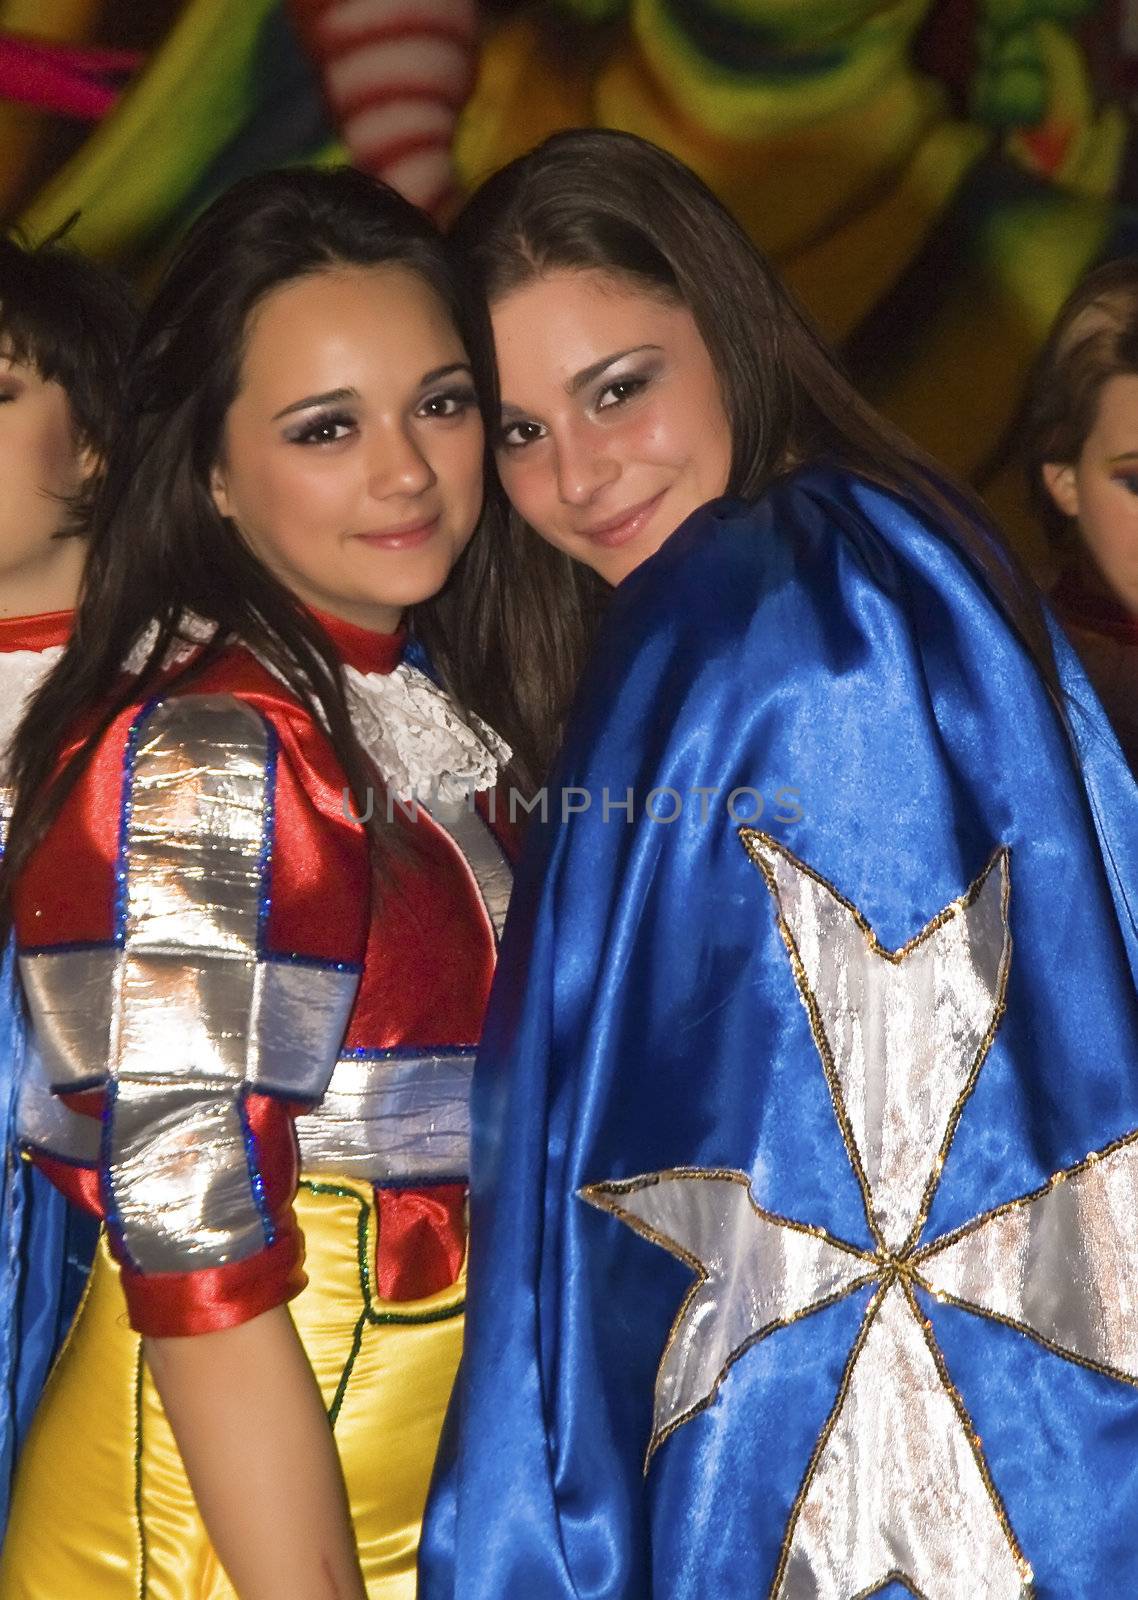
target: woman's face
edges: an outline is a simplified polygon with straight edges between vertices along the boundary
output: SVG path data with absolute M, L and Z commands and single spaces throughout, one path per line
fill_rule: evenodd
M 67 501 L 78 492 L 92 463 L 75 435 L 66 391 L 57 382 L 44 380 L 34 368 L 0 354 L 0 612 L 15 614 L 64 608 L 72 603 L 85 551 L 81 541 L 56 537 L 71 521 Z
M 379 632 L 396 629 L 403 609 L 438 592 L 471 536 L 482 506 L 484 437 L 465 350 L 443 304 L 419 276 L 399 265 L 336 267 L 283 285 L 266 296 L 250 317 L 238 391 L 226 417 L 222 455 L 213 475 L 213 497 L 222 514 L 232 518 L 254 553 L 303 603 Z
M 502 426 L 495 453 L 504 488 L 519 513 L 541 536 L 615 585 L 656 550 L 692 511 L 725 491 L 731 467 L 730 431 L 713 363 L 689 309 L 645 291 L 630 279 L 593 270 L 562 270 L 548 273 L 503 296 L 491 308 L 502 401 Z
M 1122 374 L 1109 379 L 1102 389 L 1095 424 L 1074 464 L 1050 464 L 1044 468 L 1045 483 L 1061 511 L 1078 521 L 1080 536 L 1102 578 L 1119 601 L 1138 617 L 1138 374 Z

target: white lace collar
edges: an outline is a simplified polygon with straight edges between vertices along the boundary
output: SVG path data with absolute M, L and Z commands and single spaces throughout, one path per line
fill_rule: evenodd
M 363 673 L 348 665 L 343 668 L 353 726 L 362 745 L 393 794 L 404 802 L 416 797 L 426 805 L 434 798 L 453 803 L 493 786 L 512 753 L 503 740 L 476 715 L 463 720 L 448 695 L 419 669 L 402 662 L 391 673 Z
M 63 652 L 63 645 L 54 645 L 38 650 L 17 650 L 0 652 L 0 765 L 4 764 L 10 743 L 28 700 Z
M 475 714 L 464 720 L 447 694 L 422 671 L 404 662 L 389 673 L 363 672 L 347 664 L 342 667 L 352 724 L 361 745 L 394 797 L 404 803 L 416 798 L 427 807 L 434 798 L 451 804 L 493 787 L 512 754 L 509 746 Z M 212 636 L 213 624 L 187 614 L 180 625 L 181 638 L 171 646 L 166 665 L 176 664 Z M 156 625 L 151 625 L 132 649 L 126 663 L 127 670 L 139 671 L 157 636 Z M 281 677 L 271 663 L 262 660 L 262 664 L 277 678 Z

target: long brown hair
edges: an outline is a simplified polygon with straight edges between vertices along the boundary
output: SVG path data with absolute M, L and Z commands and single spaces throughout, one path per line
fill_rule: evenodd
M 90 559 L 69 647 L 33 700 L 15 738 L 10 763 L 14 808 L 0 879 L 0 916 L 9 912 L 12 884 L 116 716 L 161 679 L 166 687 L 202 670 L 236 639 L 254 650 L 323 721 L 363 815 L 381 810 L 363 804 L 370 772 L 353 731 L 337 659 L 329 642 L 292 593 L 267 570 L 214 505 L 209 477 L 220 452 L 225 416 L 237 390 L 251 311 L 275 287 L 337 265 L 399 264 L 418 274 L 439 297 L 468 347 L 480 347 L 471 325 L 480 315 L 450 267 L 439 234 L 428 218 L 386 185 L 346 168 L 267 172 L 239 182 L 208 209 L 186 235 L 156 291 L 142 324 L 129 370 L 126 399 L 95 514 Z M 481 710 L 476 664 L 468 665 L 441 611 L 418 607 L 417 623 L 435 649 L 435 665 L 458 698 Z M 187 612 L 216 625 L 212 638 L 189 662 L 163 677 L 168 654 Z M 152 625 L 156 633 L 139 675 L 124 678 L 122 663 Z M 377 814 L 367 823 L 377 861 L 391 845 L 392 832 Z M 85 723 L 92 729 L 61 770 L 57 770 L 66 741 Z
M 1108 262 L 1086 275 L 1064 303 L 1033 369 L 1024 410 L 1021 443 L 1033 505 L 1043 525 L 1056 544 L 1065 542 L 1071 531 L 1070 521 L 1053 501 L 1043 479 L 1043 467 L 1049 463 L 1076 463 L 1096 422 L 1102 389 L 1112 377 L 1138 373 L 1138 257 L 1130 256 Z
M 1046 629 L 1033 585 L 1000 543 L 979 502 L 866 403 L 841 371 L 835 356 L 738 223 L 690 168 L 646 140 L 614 130 L 573 130 L 555 135 L 487 179 L 459 214 L 451 233 L 451 247 L 488 304 L 551 269 L 587 269 L 618 274 L 691 310 L 718 375 L 734 448 L 727 493 L 752 501 L 787 468 L 821 457 L 846 466 L 890 489 L 934 505 L 944 532 L 982 573 L 1053 690 L 1058 692 Z M 556 749 L 568 706 L 604 605 L 605 587 L 593 573 L 547 545 L 510 514 L 495 569 L 484 579 L 483 602 L 496 618 L 531 739 L 526 749 L 531 765 L 544 770 Z

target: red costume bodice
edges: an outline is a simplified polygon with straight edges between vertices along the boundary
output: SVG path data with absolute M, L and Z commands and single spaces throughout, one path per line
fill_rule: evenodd
M 231 1325 L 289 1299 L 303 1286 L 303 1246 L 291 1210 L 299 1174 L 348 1174 L 376 1185 L 379 1213 L 378 1292 L 393 1301 L 427 1295 L 456 1278 L 463 1256 L 469 1082 L 508 892 L 508 871 L 492 834 L 471 805 L 392 806 L 377 775 L 375 805 L 388 808 L 392 843 L 377 874 L 339 762 L 321 725 L 287 688 L 244 648 L 233 647 L 187 686 L 130 706 L 115 720 L 17 884 L 15 904 L 20 963 L 40 1058 L 20 1103 L 21 1136 L 39 1163 L 68 1195 L 103 1215 L 122 1273 L 133 1324 L 147 1335 L 185 1334 Z M 344 662 L 364 684 L 398 668 L 402 641 L 322 618 Z

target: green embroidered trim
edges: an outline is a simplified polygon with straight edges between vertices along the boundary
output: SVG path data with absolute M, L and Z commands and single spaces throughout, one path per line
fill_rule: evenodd
M 366 1319 L 366 1311 L 361 1314 L 354 1329 L 351 1347 L 334 1396 L 328 1411 L 328 1418 L 331 1427 L 334 1431 L 361 1346 Z
M 327 1195 L 354 1201 L 357 1206 L 357 1264 L 364 1307 L 354 1329 L 351 1347 L 328 1413 L 330 1424 L 334 1429 L 342 1406 L 367 1325 L 426 1325 L 451 1319 L 463 1314 L 466 1302 L 462 1298 L 454 1304 L 423 1313 L 402 1313 L 376 1309 L 371 1267 L 371 1229 L 372 1205 L 362 1200 L 357 1190 L 339 1184 L 302 1179 L 298 1186 L 315 1196 Z
M 355 1201 L 358 1207 L 357 1228 L 357 1262 L 360 1276 L 361 1290 L 365 1306 L 364 1319 L 372 1325 L 424 1325 L 446 1320 L 462 1314 L 465 1308 L 465 1300 L 461 1299 L 453 1305 L 422 1313 L 405 1313 L 377 1310 L 372 1279 L 369 1245 L 371 1206 L 362 1200 L 356 1190 L 330 1182 L 323 1182 L 301 1179 L 300 1187 L 315 1195 L 326 1194 Z

